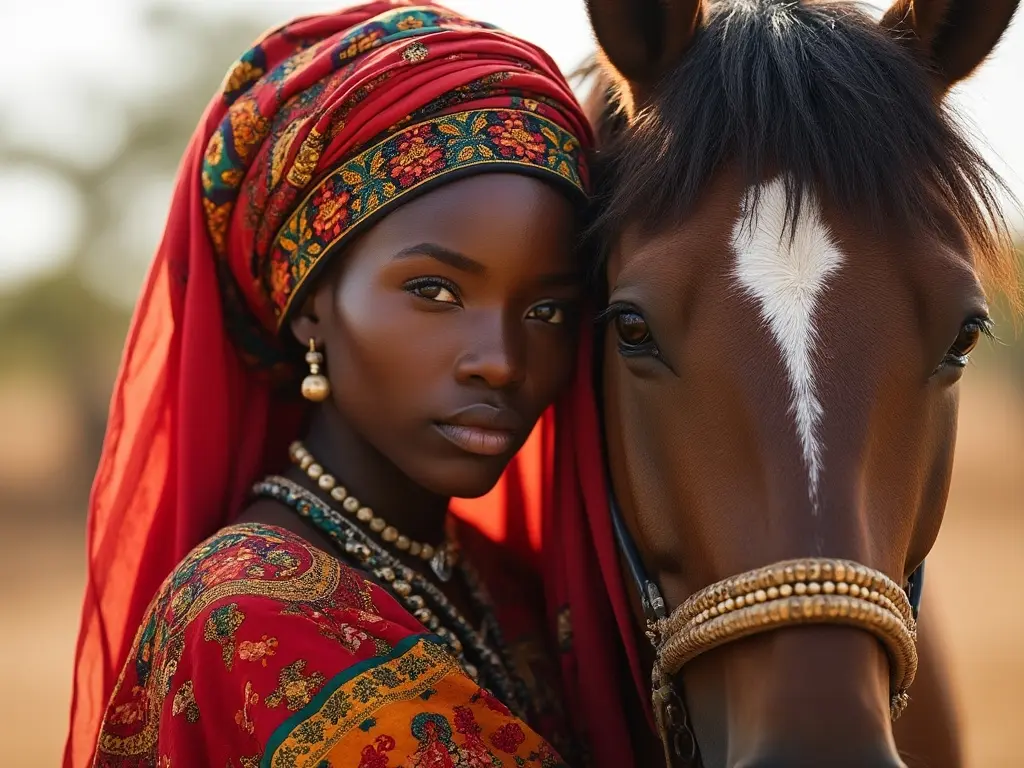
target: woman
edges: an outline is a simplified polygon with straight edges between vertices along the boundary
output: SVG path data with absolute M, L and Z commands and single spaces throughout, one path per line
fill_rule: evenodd
M 553 766 L 571 740 L 535 647 L 516 642 L 538 627 L 534 606 L 544 604 L 529 575 L 471 526 L 446 523 L 449 498 L 481 496 L 492 487 L 572 371 L 579 270 L 573 248 L 577 204 L 584 201 L 589 127 L 551 59 L 523 41 L 441 9 L 392 0 L 296 21 L 269 34 L 240 59 L 202 119 L 182 164 L 165 235 L 132 323 L 90 506 L 89 577 L 79 645 L 72 727 L 64 764 L 191 766 L 308 765 Z

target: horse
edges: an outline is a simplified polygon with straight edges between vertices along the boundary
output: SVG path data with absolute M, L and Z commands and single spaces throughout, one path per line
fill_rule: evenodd
M 1022 307 L 1017 267 L 1000 207 L 1001 182 L 961 130 L 944 97 L 989 55 L 1012 19 L 1017 0 L 898 0 L 878 21 L 850 3 L 772 0 L 586 0 L 601 69 L 615 97 L 592 99 L 601 146 L 597 166 L 599 214 L 593 230 L 603 246 L 600 268 L 605 303 L 596 369 L 613 512 L 623 560 L 637 587 L 634 603 L 639 641 L 647 645 L 659 745 L 640 716 L 636 724 L 638 763 L 735 768 L 954 765 L 961 763 L 955 713 L 934 631 L 926 621 L 916 637 L 921 567 L 939 532 L 950 481 L 957 423 L 957 387 L 974 346 L 992 330 L 986 291 L 1003 291 L 1016 311 Z M 915 675 L 921 644 L 921 697 L 910 702 L 905 729 L 893 729 Z M 962 620 L 984 620 L 967 606 Z

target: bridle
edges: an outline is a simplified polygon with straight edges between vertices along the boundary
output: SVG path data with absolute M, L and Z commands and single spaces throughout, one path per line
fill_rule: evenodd
M 648 637 L 657 656 L 652 671 L 652 705 L 668 766 L 701 767 L 698 745 L 687 716 L 685 704 L 673 680 L 683 665 L 702 653 L 743 637 L 795 624 L 841 624 L 867 630 L 882 642 L 890 657 L 892 689 L 890 713 L 894 720 L 901 715 L 909 700 L 907 692 L 917 670 L 916 627 L 923 587 L 924 562 L 914 571 L 903 589 L 882 573 L 850 561 L 820 558 L 786 561 L 735 576 L 702 589 L 669 614 L 658 586 L 648 575 L 624 522 L 611 488 L 607 497 L 617 542 L 641 602 Z
M 890 716 L 897 719 L 909 701 L 907 691 L 917 671 L 916 632 L 924 580 L 924 561 L 912 573 L 905 587 L 901 587 L 884 574 L 852 561 L 824 558 L 806 558 L 781 562 L 734 576 L 701 589 L 669 613 L 659 587 L 649 576 L 616 501 L 605 450 L 605 472 L 608 504 L 616 540 L 641 603 L 647 634 L 656 654 L 652 672 L 652 704 L 667 767 L 701 768 L 698 743 L 689 722 L 685 704 L 673 680 L 683 665 L 705 652 L 750 635 L 801 624 L 839 624 L 867 630 L 884 644 L 890 660 Z M 602 333 L 594 334 L 594 392 L 603 434 L 603 394 L 601 390 Z

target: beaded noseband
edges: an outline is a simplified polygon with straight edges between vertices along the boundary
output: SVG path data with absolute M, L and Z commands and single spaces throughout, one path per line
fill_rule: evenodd
M 808 558 L 785 561 L 734 576 L 702 589 L 669 614 L 657 585 L 649 579 L 611 492 L 609 502 L 615 535 L 641 599 L 647 625 L 647 635 L 657 653 L 652 674 L 652 702 L 657 725 L 665 753 L 666 765 L 700 766 L 698 745 L 688 722 L 684 704 L 672 681 L 683 665 L 707 651 L 742 638 L 788 626 L 807 624 L 838 624 L 865 630 L 876 636 L 886 648 L 890 662 L 890 716 L 896 720 L 908 704 L 908 690 L 917 672 L 916 625 L 923 583 L 924 563 L 913 573 L 905 590 L 883 573 L 851 561 L 826 558 Z

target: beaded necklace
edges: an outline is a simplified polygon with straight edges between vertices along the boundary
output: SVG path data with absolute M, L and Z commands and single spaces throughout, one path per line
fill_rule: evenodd
M 404 535 L 356 498 L 327 471 L 299 440 L 290 445 L 289 454 L 291 461 L 335 501 L 339 503 L 343 511 L 352 515 L 390 546 L 427 562 L 436 576 L 443 582 L 449 581 L 458 558 L 458 550 L 455 545 L 447 541 L 435 547 L 429 544 L 416 541 Z
M 456 566 L 467 585 L 471 603 L 482 619 L 481 628 L 478 632 L 435 585 L 387 551 L 353 521 L 340 513 L 313 493 L 284 477 L 269 476 L 253 486 L 253 494 L 285 503 L 333 541 L 343 559 L 373 574 L 382 586 L 406 606 L 417 620 L 445 642 L 468 676 L 480 685 L 493 691 L 518 717 L 526 719 L 529 699 L 525 684 L 516 674 L 489 597 L 475 569 L 463 559 Z

